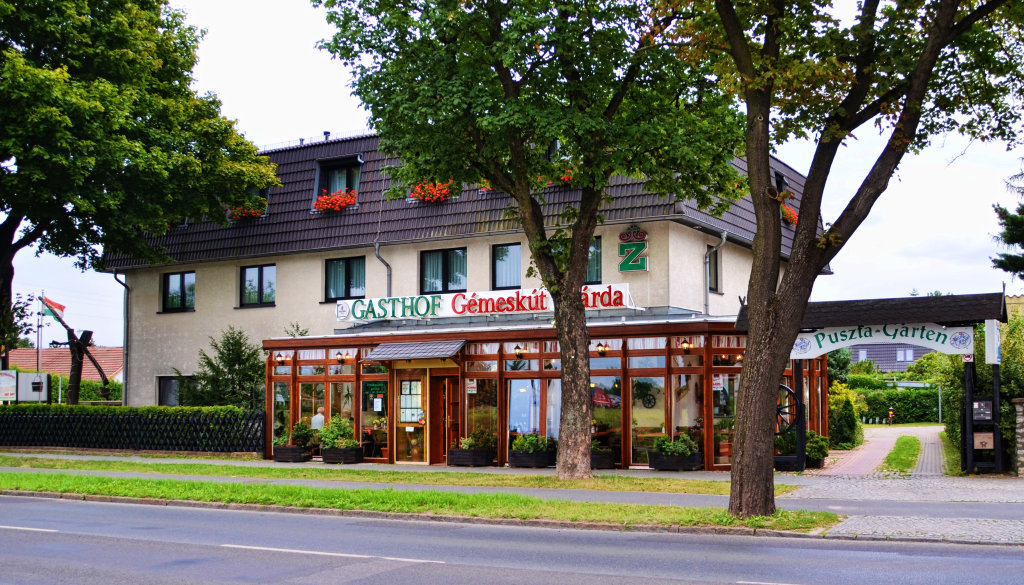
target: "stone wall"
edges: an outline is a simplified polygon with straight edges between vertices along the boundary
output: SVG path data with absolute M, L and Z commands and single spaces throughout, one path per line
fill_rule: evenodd
M 1024 477 L 1024 398 L 1011 399 L 1011 403 L 1014 405 L 1016 413 L 1016 466 L 1019 477 Z

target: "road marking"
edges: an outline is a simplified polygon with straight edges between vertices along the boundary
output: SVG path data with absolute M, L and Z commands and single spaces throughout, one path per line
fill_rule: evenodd
M 351 558 L 376 559 L 388 560 L 402 562 L 421 563 L 447 564 L 443 561 L 418 559 L 369 555 L 328 552 L 305 550 L 263 547 L 228 544 L 222 544 L 221 547 L 252 550 L 291 553 L 311 555 Z
M 55 533 L 59 530 L 49 529 L 34 528 L 24 527 L 10 526 L 0 525 L 0 529 L 14 530 L 36 532 L 51 533 Z
M 789 584 L 773 582 L 762 582 L 742 581 L 738 581 L 736 585 L 795 585 L 793 584 Z

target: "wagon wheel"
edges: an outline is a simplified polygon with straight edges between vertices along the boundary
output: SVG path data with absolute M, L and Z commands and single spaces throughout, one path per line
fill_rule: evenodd
M 656 404 L 656 398 L 653 394 L 649 393 L 642 397 L 641 401 L 644 407 L 649 408 L 654 408 Z
M 798 406 L 795 392 L 787 386 L 780 384 L 779 389 L 779 398 L 777 408 L 777 430 L 775 434 L 780 436 L 788 432 L 797 421 L 798 415 Z

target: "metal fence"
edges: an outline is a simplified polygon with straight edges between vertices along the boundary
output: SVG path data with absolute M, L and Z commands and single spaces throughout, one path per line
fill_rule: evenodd
M 203 452 L 255 452 L 264 450 L 264 416 L 262 412 L 238 413 L 209 413 L 199 412 L 184 414 L 126 413 L 122 414 L 54 413 L 7 413 L 0 414 L 0 446 L 26 446 L 138 450 L 194 451 Z

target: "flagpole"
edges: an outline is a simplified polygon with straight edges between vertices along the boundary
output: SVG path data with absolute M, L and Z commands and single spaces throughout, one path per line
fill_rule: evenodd
M 37 371 L 37 379 L 41 379 L 41 355 L 42 333 L 42 307 L 37 312 Z M 42 299 L 45 294 L 44 290 L 40 297 L 40 302 L 42 305 Z

